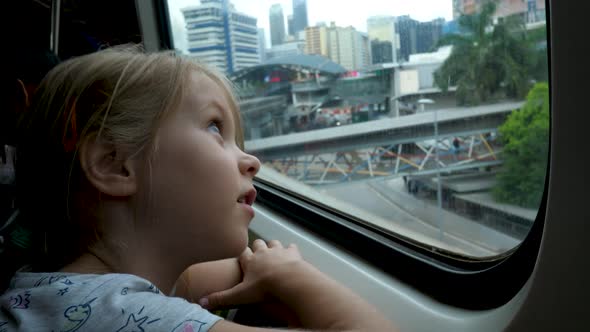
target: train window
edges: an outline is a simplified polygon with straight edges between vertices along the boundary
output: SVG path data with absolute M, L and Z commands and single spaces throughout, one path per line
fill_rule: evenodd
M 549 98 L 545 2 L 541 0 L 500 0 L 496 1 L 450 0 L 385 1 L 371 0 L 356 2 L 305 0 L 248 1 L 243 0 L 168 0 L 168 9 L 175 50 L 217 67 L 231 78 L 239 95 L 247 150 L 259 157 L 264 165 L 257 177 L 261 183 L 351 219 L 364 228 L 391 235 L 432 250 L 465 260 L 488 260 L 505 256 L 519 246 L 533 225 L 544 193 L 549 145 Z

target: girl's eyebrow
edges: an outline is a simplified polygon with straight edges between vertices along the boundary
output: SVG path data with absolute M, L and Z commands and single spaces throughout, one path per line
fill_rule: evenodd
M 218 100 L 212 100 L 199 109 L 199 113 L 208 109 L 213 108 L 217 109 L 218 112 L 224 117 L 226 117 L 226 110 Z

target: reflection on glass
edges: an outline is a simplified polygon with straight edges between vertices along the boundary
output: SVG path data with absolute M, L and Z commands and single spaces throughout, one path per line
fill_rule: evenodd
M 548 153 L 549 113 L 545 2 L 540 0 L 513 1 L 421 0 L 417 3 L 398 0 L 352 2 L 309 0 L 246 1 L 242 0 L 168 0 L 176 50 L 220 68 L 233 80 L 239 94 L 247 149 L 258 156 L 264 164 L 259 177 L 359 218 L 370 226 L 410 238 L 425 245 L 471 257 L 492 257 L 513 249 L 524 239 L 535 219 L 543 192 Z

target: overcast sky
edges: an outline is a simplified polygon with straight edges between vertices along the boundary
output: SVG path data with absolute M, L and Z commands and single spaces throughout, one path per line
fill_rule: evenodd
M 366 21 L 368 17 L 378 15 L 390 15 L 394 16 L 409 15 L 414 19 L 421 21 L 426 21 L 441 17 L 448 21 L 452 19 L 452 0 L 325 0 L 307 0 L 308 24 L 312 26 L 319 22 L 324 22 L 328 24 L 333 20 L 337 26 L 345 27 L 352 25 L 359 31 L 366 32 Z M 287 29 L 286 24 L 287 16 L 292 14 L 292 0 L 231 0 L 237 11 L 250 15 L 258 19 L 257 26 L 264 29 L 267 41 L 267 47 L 269 47 L 269 9 L 272 4 L 278 3 L 282 5 L 283 12 L 285 19 L 285 30 Z M 177 49 L 186 50 L 186 31 L 184 25 L 184 19 L 180 11 L 181 8 L 200 5 L 200 0 L 168 0 L 175 45 Z

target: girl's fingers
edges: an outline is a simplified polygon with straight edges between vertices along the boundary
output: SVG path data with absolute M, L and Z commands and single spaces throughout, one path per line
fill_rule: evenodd
M 248 247 L 246 247 L 246 248 L 239 257 L 238 260 L 243 270 L 245 264 L 246 264 L 253 254 L 252 250 Z
M 276 240 L 272 240 L 268 242 L 268 247 L 271 248 L 281 248 L 283 247 L 280 241 Z
M 249 256 L 253 255 L 253 253 L 251 249 L 249 248 L 251 247 L 246 247 L 244 251 L 242 252 L 241 256 L 249 257 Z
M 198 300 L 199 305 L 206 309 L 212 309 L 224 307 L 234 307 L 238 305 L 254 303 L 261 301 L 262 298 L 243 283 L 241 283 L 230 289 L 210 294 Z
M 265 241 L 261 239 L 257 239 L 253 242 L 252 247 L 252 251 L 255 252 L 261 249 L 267 249 L 268 247 Z

